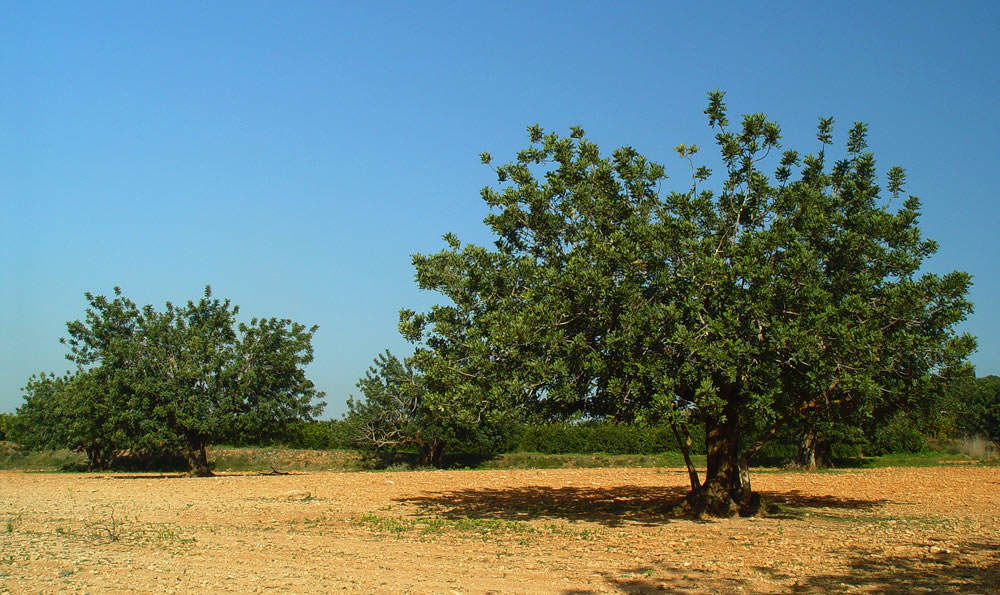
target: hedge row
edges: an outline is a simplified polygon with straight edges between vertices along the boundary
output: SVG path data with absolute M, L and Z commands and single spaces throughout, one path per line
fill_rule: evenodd
M 557 423 L 550 424 L 523 426 L 515 451 L 536 452 L 548 454 L 592 453 L 623 454 L 656 454 L 669 451 L 678 452 L 680 448 L 671 429 L 667 426 L 630 426 L 596 422 L 579 424 Z M 692 433 L 692 444 L 691 451 L 695 453 L 704 453 L 704 433 L 700 429 Z
M 558 423 L 535 425 L 521 425 L 514 429 L 507 445 L 506 451 L 536 452 L 548 454 L 597 453 L 618 454 L 656 454 L 669 451 L 676 452 L 680 450 L 670 427 L 660 426 L 645 427 L 620 425 L 598 422 L 580 424 Z M 322 450 L 353 447 L 351 431 L 347 424 L 341 420 L 324 420 L 297 425 L 277 441 L 289 447 Z M 697 429 L 692 435 L 692 453 L 704 453 L 704 433 Z
M 630 426 L 599 422 L 589 422 L 579 424 L 561 423 L 522 425 L 514 429 L 506 451 L 511 452 L 537 452 L 547 454 L 590 454 L 595 453 L 645 455 L 680 451 L 670 426 Z M 834 459 L 891 453 L 918 452 L 925 447 L 924 436 L 904 419 L 897 419 L 866 439 L 851 439 L 837 435 L 831 446 Z M 354 443 L 350 427 L 341 420 L 324 420 L 300 424 L 292 428 L 283 436 L 273 441 L 289 447 L 322 450 L 354 448 Z M 797 451 L 797 444 L 776 440 L 765 446 L 757 457 L 766 460 L 793 460 Z M 694 426 L 691 430 L 692 453 L 704 454 L 704 430 Z
M 244 437 L 240 439 L 232 439 L 228 443 L 237 447 L 282 445 L 291 448 L 318 450 L 349 449 L 355 447 L 348 425 L 341 420 L 317 420 L 295 424 L 278 435 L 273 435 L 262 439 L 258 437 Z
M 628 426 L 599 422 L 589 422 L 579 424 L 559 423 L 532 425 L 521 425 L 514 429 L 505 450 L 509 452 L 535 452 L 547 454 L 590 454 L 595 453 L 641 455 L 680 451 L 670 426 Z M 834 459 L 893 453 L 917 452 L 925 448 L 925 438 L 916 426 L 904 416 L 898 416 L 887 425 L 878 429 L 872 436 L 852 439 L 836 436 L 831 446 Z M 343 420 L 323 420 L 298 424 L 279 437 L 273 438 L 264 444 L 252 439 L 237 441 L 237 445 L 252 446 L 279 444 L 294 448 L 325 450 L 354 448 L 352 431 Z M 757 458 L 773 462 L 793 460 L 798 446 L 789 442 L 777 440 L 770 443 L 759 453 Z M 17 439 L 12 434 L 14 416 L 0 413 L 0 440 Z M 692 431 L 692 453 L 704 454 L 704 431 L 696 426 Z

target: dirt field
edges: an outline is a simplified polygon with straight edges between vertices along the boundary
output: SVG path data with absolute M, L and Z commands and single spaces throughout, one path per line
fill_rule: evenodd
M 827 473 L 757 472 L 754 485 L 772 505 L 767 517 L 699 522 L 673 518 L 664 503 L 675 503 L 683 496 L 686 477 L 682 470 L 618 469 L 372 473 L 307 473 L 281 476 L 231 475 L 202 479 L 141 475 L 103 475 L 0 472 L 0 592 L 185 592 L 323 591 L 445 593 L 738 592 L 1000 592 L 1000 469 L 992 467 L 886 469 Z

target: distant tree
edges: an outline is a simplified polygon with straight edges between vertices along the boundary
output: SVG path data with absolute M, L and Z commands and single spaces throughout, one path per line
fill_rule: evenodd
M 877 455 L 891 453 L 918 452 L 927 447 L 927 440 L 948 437 L 954 421 L 947 389 L 954 379 L 966 373 L 965 366 L 955 365 L 937 374 L 894 384 L 887 378 L 880 387 L 880 397 L 866 407 L 856 407 L 857 401 L 848 400 L 830 407 L 812 411 L 789 424 L 798 447 L 794 463 L 805 469 L 833 466 L 833 444 L 853 444 L 859 447 L 862 454 Z
M 499 411 L 483 406 L 474 387 L 453 383 L 451 379 L 441 379 L 441 369 L 430 366 L 442 361 L 427 351 L 403 362 L 387 351 L 378 357 L 357 385 L 364 398 L 359 400 L 349 399 L 346 423 L 353 429 L 359 446 L 376 452 L 411 447 L 417 447 L 422 465 L 442 466 L 444 452 L 458 450 L 495 451 L 513 428 L 510 411 Z M 427 366 L 423 371 L 417 365 Z
M 953 394 L 957 401 L 957 408 L 959 412 L 958 421 L 960 428 L 970 435 L 981 435 L 989 440 L 1000 450 L 1000 377 L 993 375 L 989 375 L 984 377 L 964 379 L 956 384 Z
M 954 327 L 970 313 L 968 273 L 920 274 L 921 266 L 937 247 L 922 236 L 918 224 L 920 201 L 913 196 L 892 207 L 906 180 L 901 167 L 888 170 L 888 197 L 882 197 L 873 155 L 866 151 L 866 126 L 858 123 L 849 131 L 845 155 L 831 164 L 832 119 L 820 119 L 817 154 L 780 151 L 780 128 L 763 114 L 747 115 L 731 126 L 721 92 L 712 92 L 705 112 L 715 133 L 725 171 L 714 190 L 706 189 L 713 172 L 695 163 L 698 147 L 680 144 L 676 151 L 690 165 L 691 184 L 677 191 L 660 193 L 666 169 L 626 146 L 605 157 L 578 127 L 566 138 L 529 127 L 530 145 L 511 162 L 494 167 L 500 188 L 483 188 L 482 197 L 493 212 L 484 220 L 496 236 L 495 249 L 463 245 L 449 233 L 442 253 L 414 256 L 419 286 L 443 293 L 450 302 L 423 313 L 403 311 L 403 334 L 436 352 L 436 343 L 460 347 L 468 382 L 550 416 L 588 415 L 622 421 L 662 420 L 673 426 L 683 447 L 689 426 L 704 426 L 708 463 L 703 482 L 688 458 L 692 508 L 722 515 L 752 511 L 756 506 L 746 462 L 781 429 L 808 416 L 841 408 L 872 415 L 878 405 L 934 374 L 961 364 L 975 344 L 971 336 L 957 334 Z
M 355 429 L 357 442 L 364 448 L 377 451 L 415 444 L 420 449 L 422 462 L 430 464 L 443 448 L 442 437 L 435 436 L 423 407 L 426 389 L 421 378 L 410 366 L 406 365 L 388 351 L 378 356 L 363 378 L 358 381 L 357 386 L 364 398 L 356 401 L 352 396 L 348 401 L 347 423 Z
M 248 324 L 236 324 L 237 307 L 213 297 L 208 286 L 201 300 L 178 307 L 168 302 L 162 312 L 150 306 L 139 308 L 116 288 L 114 299 L 86 294 L 90 305 L 85 320 L 68 323 L 70 360 L 98 375 L 116 399 L 107 415 L 120 426 L 130 448 L 146 450 L 175 449 L 185 454 L 191 475 L 211 475 L 205 447 L 212 443 L 248 434 L 279 432 L 288 424 L 311 418 L 323 405 L 312 401 L 322 396 L 305 376 L 304 368 L 313 358 L 311 339 L 317 327 L 307 328 L 290 320 L 254 319 Z

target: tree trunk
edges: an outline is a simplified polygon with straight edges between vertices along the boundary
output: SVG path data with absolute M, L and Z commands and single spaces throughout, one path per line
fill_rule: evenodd
M 799 447 L 795 462 L 797 466 L 807 470 L 815 470 L 817 466 L 816 461 L 817 437 L 815 431 L 808 429 L 803 431 L 800 437 Z
M 707 514 L 712 516 L 729 517 L 738 514 L 747 516 L 755 514 L 760 504 L 759 495 L 752 492 L 747 458 L 740 453 L 741 437 L 738 406 L 735 402 L 735 396 L 730 389 L 725 410 L 725 422 L 713 421 L 706 422 L 706 446 L 707 464 L 706 477 L 700 492 L 694 491 L 687 498 L 690 511 L 696 515 Z
M 671 423 L 671 427 L 678 445 L 682 452 L 688 472 L 692 493 L 696 493 L 701 491 L 701 486 L 696 467 L 693 464 L 690 454 L 691 439 L 685 427 L 685 435 L 686 439 L 682 439 L 681 435 L 676 424 Z
M 807 470 L 814 470 L 821 466 L 827 468 L 833 467 L 832 458 L 832 449 L 829 439 L 813 430 L 805 430 L 801 436 L 799 448 L 795 463 L 800 467 Z
M 185 453 L 187 462 L 189 467 L 188 475 L 194 477 L 208 477 L 213 475 L 209 467 L 207 459 L 206 446 L 203 440 L 189 439 Z
M 421 465 L 428 466 L 441 467 L 443 458 L 443 443 L 438 440 L 431 440 L 433 441 L 420 443 L 421 453 Z
M 102 470 L 102 463 L 100 459 L 99 450 L 95 447 L 91 446 L 84 449 L 88 460 L 87 469 L 90 472 Z
M 88 471 L 105 471 L 109 469 L 115 457 L 114 449 L 105 448 L 97 444 L 93 444 L 84 448 L 88 461 Z
M 828 468 L 834 467 L 832 459 L 832 446 L 830 440 L 824 436 L 822 436 L 817 439 L 816 446 L 816 462 L 819 467 Z

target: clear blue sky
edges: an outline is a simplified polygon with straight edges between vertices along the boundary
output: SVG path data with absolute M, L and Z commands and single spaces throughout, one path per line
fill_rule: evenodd
M 1000 10 L 996 2 L 681 3 L 659 2 L 387 2 L 4 3 L 0 25 L 0 411 L 14 411 L 27 376 L 40 370 L 65 372 L 64 322 L 84 315 L 84 292 L 109 293 L 116 284 L 140 304 L 195 299 L 205 284 L 242 306 L 244 314 L 287 317 L 319 327 L 310 375 L 327 395 L 327 416 L 338 416 L 371 359 L 386 346 L 403 355 L 409 349 L 395 331 L 399 307 L 427 308 L 437 297 L 416 290 L 409 254 L 441 249 L 441 234 L 452 230 L 464 241 L 487 242 L 478 190 L 495 179 L 477 157 L 484 149 L 504 161 L 525 144 L 524 126 L 534 123 L 560 131 L 578 123 L 606 150 L 628 143 L 683 177 L 684 168 L 670 149 L 678 143 L 712 144 L 702 113 L 706 90 L 725 89 L 732 114 L 763 111 L 783 126 L 786 147 L 815 151 L 814 126 L 820 114 L 838 118 L 838 142 L 852 120 L 870 122 L 871 144 L 882 169 L 898 163 L 908 169 L 908 191 L 924 199 L 923 231 L 942 245 L 929 270 L 965 269 L 974 275 L 976 312 L 964 328 L 979 337 L 978 373 L 1000 373 L 997 242 L 1000 213 L 996 181 L 1000 152 Z

